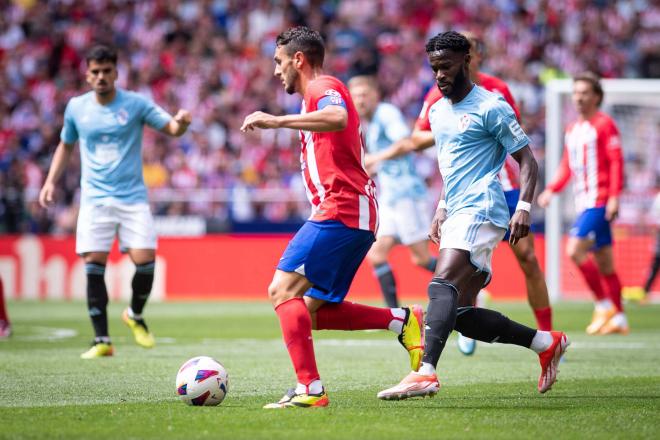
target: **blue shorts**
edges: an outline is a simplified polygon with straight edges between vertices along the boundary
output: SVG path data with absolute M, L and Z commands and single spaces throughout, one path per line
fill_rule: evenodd
M 513 190 L 504 192 L 510 216 L 511 219 L 516 210 L 517 204 L 519 200 L 520 194 L 520 189 L 515 189 Z M 510 236 L 510 231 L 507 227 L 507 232 L 501 241 L 508 241 Z
M 350 228 L 337 221 L 306 221 L 289 243 L 277 267 L 281 271 L 298 273 L 306 277 L 314 285 L 305 295 L 318 299 L 334 303 L 339 303 L 343 301 L 358 269 L 375 240 L 374 234 L 370 231 Z
M 574 223 L 570 231 L 571 236 L 583 239 L 589 239 L 595 242 L 593 249 L 598 249 L 604 246 L 611 245 L 613 241 L 611 232 L 610 223 L 605 217 L 605 207 L 599 207 L 595 208 L 590 208 L 583 211 Z

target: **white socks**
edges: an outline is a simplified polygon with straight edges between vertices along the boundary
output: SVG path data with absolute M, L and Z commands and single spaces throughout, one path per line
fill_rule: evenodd
M 310 382 L 309 386 L 303 385 L 305 384 L 297 383 L 295 390 L 296 394 L 321 394 L 323 391 L 323 387 L 322 383 L 320 379 Z
M 402 332 L 405 319 L 406 313 L 405 309 L 401 308 L 391 308 L 390 310 L 392 314 L 393 318 L 388 325 L 388 329 L 393 332 L 400 335 Z
M 628 325 L 627 319 L 625 314 L 622 312 L 618 312 L 611 318 L 611 322 L 615 325 L 619 327 L 627 327 Z
M 598 300 L 595 305 L 596 310 L 601 311 L 606 311 L 612 309 L 614 306 L 610 299 L 604 299 L 602 300 Z
M 140 314 L 135 314 L 130 306 L 129 308 L 128 306 L 127 313 L 128 317 L 135 320 L 140 319 L 142 319 L 142 315 Z
M 423 362 L 418 371 L 417 374 L 423 375 L 427 376 L 436 374 L 436 372 L 435 368 L 432 364 Z
M 530 348 L 538 354 L 543 352 L 547 350 L 551 346 L 553 342 L 553 338 L 550 332 L 538 330 L 535 335 L 532 341 Z

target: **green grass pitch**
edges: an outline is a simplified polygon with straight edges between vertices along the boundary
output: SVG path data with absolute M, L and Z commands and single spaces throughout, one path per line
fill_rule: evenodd
M 539 368 L 535 354 L 514 346 L 480 344 L 474 356 L 465 358 L 458 352 L 452 335 L 438 369 L 443 387 L 437 397 L 388 403 L 375 398 L 377 391 L 395 383 L 408 371 L 406 354 L 389 332 L 314 332 L 319 369 L 330 396 L 331 404 L 325 409 L 265 411 L 261 405 L 276 400 L 296 381 L 271 307 L 263 303 L 172 303 L 148 305 L 146 317 L 157 338 L 157 347 L 147 351 L 136 346 L 119 318 L 122 306 L 114 303 L 110 308 L 115 357 L 88 361 L 78 359 L 92 337 L 83 303 L 14 303 L 9 304 L 15 333 L 10 340 L 0 342 L 0 438 L 69 439 L 171 439 L 314 439 L 557 438 L 660 438 L 660 306 L 628 306 L 632 332 L 629 336 L 587 337 L 583 332 L 592 312 L 589 304 L 561 304 L 555 308 L 555 326 L 565 330 L 573 340 L 555 387 L 544 396 L 535 391 Z M 175 396 L 174 376 L 184 360 L 197 355 L 209 355 L 223 362 L 230 374 L 230 392 L 219 407 L 188 407 Z M 525 304 L 493 304 L 493 308 L 531 325 L 531 313 Z

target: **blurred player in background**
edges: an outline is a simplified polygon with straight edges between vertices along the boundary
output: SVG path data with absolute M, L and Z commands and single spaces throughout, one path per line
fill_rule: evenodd
M 121 251 L 127 252 L 137 268 L 132 282 L 133 295 L 130 306 L 121 317 L 131 329 L 138 344 L 146 348 L 154 347 L 154 338 L 141 315 L 153 285 L 157 238 L 143 180 L 141 147 L 143 126 L 147 125 L 171 136 L 183 136 L 192 119 L 188 111 L 180 109 L 174 118 L 151 101 L 136 93 L 115 87 L 117 76 L 117 54 L 114 48 L 103 45 L 91 47 L 86 57 L 87 67 L 86 79 L 93 91 L 71 99 L 66 108 L 60 142 L 54 154 L 52 163 L 39 197 L 40 204 L 45 207 L 53 203 L 56 191 L 55 186 L 68 164 L 75 142 L 80 140 L 81 168 L 81 198 L 76 234 L 76 253 L 84 257 L 87 280 L 87 295 L 88 311 L 96 335 L 91 348 L 80 356 L 85 360 L 114 354 L 108 330 L 107 308 L 108 298 L 104 277 L 108 254 L 117 235 Z
M 535 252 L 533 235 L 531 233 L 510 246 L 525 276 L 526 287 L 528 300 L 536 319 L 538 329 L 552 331 L 552 310 L 549 300 L 547 286 Z M 411 137 L 400 141 L 388 149 L 368 156 L 366 161 L 368 166 L 384 160 L 389 160 L 412 151 L 419 151 L 434 146 L 434 140 L 428 116 L 430 108 L 443 96 L 441 92 L 435 84 L 428 92 L 425 98 L 422 110 L 417 120 Z M 489 91 L 500 94 L 512 108 L 517 119 L 520 120 L 520 113 L 506 83 L 502 79 L 483 73 L 479 69 L 485 55 L 485 46 L 479 38 L 472 34 L 465 34 L 470 42 L 470 77 L 472 82 Z M 520 188 L 518 172 L 518 166 L 511 158 L 507 157 L 499 176 L 505 195 L 510 217 L 514 214 L 520 194 Z M 462 353 L 468 355 L 472 354 L 476 347 L 476 342 L 459 334 L 458 347 Z M 503 240 L 508 241 L 508 231 Z
M 280 322 L 284 340 L 297 376 L 297 385 L 276 403 L 268 404 L 263 408 L 310 407 L 328 406 L 329 400 L 317 370 L 311 331 L 324 329 L 343 330 L 388 329 L 397 334 L 400 342 L 409 351 L 411 366 L 416 371 L 419 367 L 423 350 L 423 309 L 419 306 L 400 308 L 377 308 L 343 301 L 355 274 L 374 241 L 378 223 L 378 208 L 375 196 L 375 186 L 363 166 L 363 150 L 359 118 L 348 91 L 342 82 L 332 76 L 324 75 L 322 69 L 325 51 L 323 39 L 317 32 L 305 27 L 293 27 L 276 38 L 275 63 L 275 76 L 280 79 L 286 92 L 290 94 L 299 93 L 303 98 L 301 115 L 274 116 L 263 112 L 255 112 L 245 118 L 241 130 L 289 128 L 300 130 L 302 175 L 308 197 L 312 205 L 312 214 L 290 242 L 280 260 L 268 292 Z
M 8 338 L 11 334 L 11 327 L 5 301 L 4 294 L 4 286 L 1 277 L 0 280 L 0 339 Z
M 655 244 L 652 259 L 650 263 L 646 280 L 643 286 L 623 287 L 622 292 L 624 299 L 632 301 L 639 301 L 641 305 L 650 303 L 650 295 L 652 286 L 660 269 L 660 224 L 658 223 L 660 220 L 660 191 L 655 197 L 650 210 L 651 216 L 656 221 L 655 228 Z
M 396 283 L 392 269 L 387 259 L 390 252 L 398 242 L 408 247 L 413 263 L 433 273 L 437 260 L 429 253 L 428 227 L 432 217 L 428 202 L 428 195 L 424 181 L 416 172 L 412 153 L 378 164 L 378 176 L 379 227 L 376 241 L 366 256 L 373 267 L 387 305 L 391 307 L 398 307 Z M 377 83 L 375 77 L 365 76 L 356 76 L 349 81 L 348 86 L 357 111 L 364 122 L 368 123 L 365 135 L 367 148 L 371 154 L 388 148 L 394 143 L 409 136 L 410 132 L 402 113 L 392 104 L 381 102 Z
M 598 77 L 592 73 L 588 72 L 574 78 L 572 99 L 579 116 L 577 120 L 567 126 L 565 135 L 564 150 L 560 166 L 553 181 L 538 197 L 539 206 L 547 207 L 554 194 L 563 190 L 573 175 L 576 209 L 579 214 L 571 230 L 566 249 L 568 255 L 578 267 L 596 299 L 595 309 L 592 320 L 585 332 L 591 334 L 629 333 L 629 326 L 623 308 L 621 298 L 622 287 L 614 265 L 611 224 L 617 217 L 619 209 L 619 195 L 623 187 L 623 158 L 619 131 L 614 121 L 599 109 L 604 97 L 603 90 Z M 589 253 L 593 254 L 594 260 L 590 258 Z
M 529 145 L 529 139 L 520 126 L 513 110 L 501 96 L 476 85 L 470 79 L 470 43 L 466 37 L 456 32 L 450 31 L 435 36 L 425 45 L 428 59 L 443 97 L 429 109 L 429 120 L 438 150 L 438 161 L 443 180 L 444 193 L 431 225 L 430 238 L 441 246 L 434 278 L 428 286 L 429 303 L 426 316 L 425 350 L 422 364 L 418 372 L 411 372 L 397 385 L 378 394 L 380 399 L 395 399 L 436 394 L 440 386 L 435 369 L 450 333 L 454 329 L 472 339 L 518 345 L 536 351 L 542 368 L 537 390 L 542 393 L 550 389 L 556 379 L 558 361 L 569 345 L 565 333 L 536 330 L 513 321 L 498 312 L 473 306 L 478 292 L 491 280 L 493 251 L 510 228 L 510 243 L 514 245 L 529 232 L 531 203 L 537 177 L 537 165 Z M 508 153 L 520 164 L 521 192 L 514 215 L 510 218 L 502 186 L 498 176 Z

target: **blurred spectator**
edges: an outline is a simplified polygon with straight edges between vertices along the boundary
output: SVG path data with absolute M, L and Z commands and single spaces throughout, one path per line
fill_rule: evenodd
M 195 214 L 226 221 L 296 221 L 307 217 L 308 210 L 299 176 L 299 144 L 296 133 L 289 130 L 266 131 L 246 136 L 237 130 L 245 114 L 258 109 L 278 114 L 299 111 L 300 98 L 287 95 L 272 75 L 274 38 L 282 29 L 298 23 L 319 29 L 327 38 L 326 70 L 344 79 L 356 74 L 377 74 L 385 98 L 401 108 L 411 120 L 420 110 L 422 97 L 433 81 L 425 60 L 424 41 L 437 32 L 450 29 L 474 31 L 484 38 L 489 54 L 483 69 L 507 80 L 522 109 L 524 121 L 539 159 L 543 159 L 544 119 L 543 83 L 550 78 L 564 77 L 589 68 L 607 77 L 660 76 L 660 6 L 653 0 L 573 0 L 562 2 L 543 0 L 278 0 L 76 0 L 39 2 L 0 0 L 0 228 L 1 232 L 69 232 L 75 227 L 80 169 L 73 163 L 60 183 L 59 206 L 44 214 L 33 203 L 59 136 L 66 100 L 87 90 L 84 78 L 84 52 L 92 43 L 102 41 L 116 45 L 120 51 L 120 85 L 141 92 L 172 112 L 179 106 L 193 110 L 194 123 L 186 137 L 171 140 L 146 129 L 144 137 L 144 172 L 156 213 L 167 215 Z M 432 187 L 438 185 L 437 170 L 422 156 L 420 165 Z

